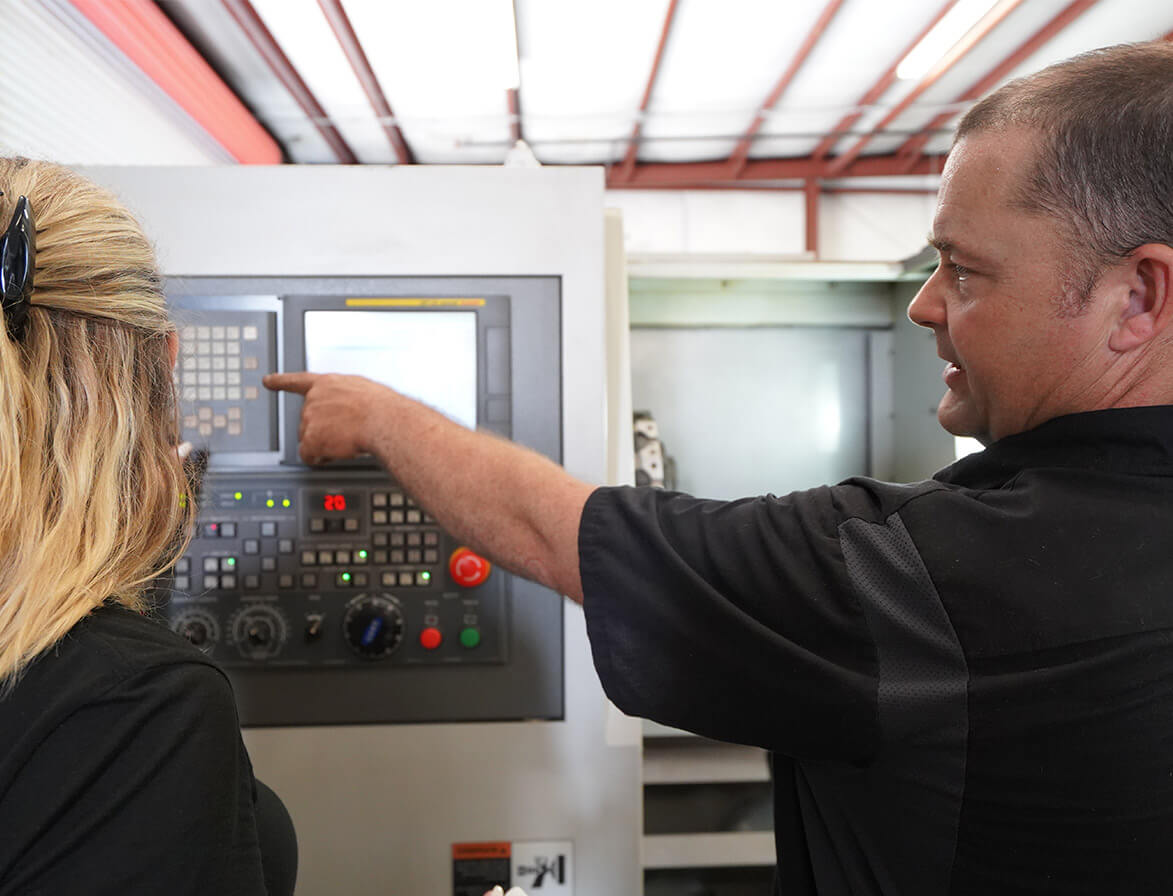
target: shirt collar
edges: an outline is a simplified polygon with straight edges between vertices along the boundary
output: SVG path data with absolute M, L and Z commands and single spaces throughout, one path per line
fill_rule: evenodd
M 971 488 L 999 488 L 1026 468 L 1051 467 L 1109 470 L 1122 473 L 1173 475 L 1173 405 L 1101 410 L 1057 417 L 1031 430 L 1003 438 L 982 451 L 963 458 L 934 474 L 934 480 Z

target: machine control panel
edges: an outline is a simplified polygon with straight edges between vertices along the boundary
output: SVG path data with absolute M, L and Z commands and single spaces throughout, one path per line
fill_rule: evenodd
M 341 473 L 326 481 L 285 474 L 208 475 L 195 537 L 173 572 L 168 610 L 173 627 L 227 668 L 236 665 L 337 665 L 371 663 L 498 663 L 507 660 L 504 575 L 494 575 L 489 563 L 445 533 L 428 514 L 383 474 Z

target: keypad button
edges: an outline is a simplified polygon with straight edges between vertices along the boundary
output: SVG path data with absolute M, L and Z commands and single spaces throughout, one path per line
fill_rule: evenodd
M 400 532 L 392 532 L 390 538 L 390 545 L 393 547 L 400 547 L 404 545 L 405 541 L 404 533 Z
M 219 558 L 213 557 L 205 557 L 203 563 L 203 568 L 205 572 L 215 572 L 219 571 Z
M 321 550 L 318 553 L 318 565 L 332 565 L 334 561 L 333 552 L 329 551 Z
M 375 547 L 384 547 L 388 545 L 389 538 L 387 532 L 374 532 L 372 538 L 372 542 Z
M 369 581 L 369 577 L 367 573 L 363 572 L 358 572 L 354 574 L 353 581 L 355 587 L 363 588 L 367 586 Z
M 173 586 L 176 591 L 187 592 L 190 587 L 190 578 L 186 575 L 175 576 Z
M 407 550 L 407 562 L 410 564 L 418 564 L 422 562 L 422 555 L 421 551 L 417 549 L 418 550 Z
M 360 524 L 358 518 L 346 518 L 344 522 L 344 530 L 347 532 L 358 532 Z
M 347 588 L 351 587 L 351 582 L 352 576 L 347 573 L 338 573 L 335 577 L 335 586 L 341 588 Z
M 217 590 L 219 586 L 219 580 L 217 576 L 213 575 L 204 576 L 204 590 Z
M 235 538 L 237 533 L 236 523 L 231 522 L 226 522 L 220 525 L 220 537 L 227 538 Z
M 310 589 L 316 588 L 318 579 L 317 575 L 312 573 L 303 573 L 301 576 L 301 584 L 303 588 Z
M 321 533 L 325 531 L 326 527 L 326 523 L 325 519 L 319 518 L 310 518 L 310 533 Z
M 418 586 L 426 586 L 430 584 L 431 576 L 430 571 L 420 571 L 415 574 L 415 584 Z
M 245 554 L 255 555 L 259 553 L 260 549 L 260 544 L 258 539 L 246 539 L 243 544 Z
M 272 521 L 266 521 L 261 523 L 260 528 L 260 533 L 262 537 L 275 537 L 277 534 L 277 523 Z
M 261 558 L 261 569 L 265 572 L 272 572 L 277 570 L 277 558 L 273 556 L 269 555 Z
M 244 576 L 244 588 L 247 590 L 255 590 L 260 588 L 260 576 L 253 574 Z
M 388 561 L 388 551 L 376 549 L 373 554 L 373 562 L 377 565 L 385 565 Z
M 372 494 L 372 506 L 377 508 L 386 507 L 388 502 L 388 497 L 387 493 L 381 492 L 376 492 Z
M 335 552 L 335 563 L 339 565 L 349 565 L 350 561 L 350 552 L 346 550 L 339 550 Z
M 434 564 L 439 562 L 439 552 L 435 550 L 425 550 L 423 553 L 423 559 L 425 563 Z
M 398 574 L 398 582 L 399 586 L 412 586 L 414 578 L 412 573 L 408 572 L 402 572 Z
M 422 520 L 422 516 L 419 510 L 409 510 L 406 514 L 406 522 L 409 524 L 419 524 Z
M 236 576 L 231 574 L 226 575 L 221 575 L 220 580 L 221 590 L 230 590 L 236 588 Z
M 316 565 L 317 556 L 314 551 L 303 551 L 301 554 L 301 564 L 305 566 L 311 566 Z
M 368 552 L 365 550 L 357 550 L 353 552 L 352 562 L 357 565 L 364 565 L 368 562 L 369 556 Z
M 439 536 L 437 532 L 433 531 L 428 531 L 424 533 L 424 546 L 437 546 L 439 541 Z
M 400 565 L 405 563 L 405 552 L 402 550 L 392 550 L 390 553 L 390 563 L 394 565 Z
M 372 523 L 375 525 L 386 525 L 388 522 L 388 513 L 383 510 L 373 510 L 371 515 Z
M 219 569 L 223 572 L 233 572 L 237 566 L 237 562 L 235 557 L 225 557 L 220 558 Z
M 391 587 L 396 585 L 397 581 L 397 577 L 395 573 L 389 572 L 384 572 L 381 576 L 381 584 L 385 587 Z
M 281 554 L 291 554 L 294 550 L 294 543 L 292 539 L 280 539 L 278 542 L 278 552 Z
M 402 492 L 392 492 L 390 496 L 390 504 L 394 507 L 402 507 L 406 501 Z
M 409 532 L 406 537 L 406 542 L 409 547 L 419 547 L 422 543 L 422 535 L 418 532 Z
M 190 558 L 185 556 L 181 558 L 176 562 L 175 569 L 176 573 L 188 573 L 190 570 Z
M 388 514 L 389 522 L 394 525 L 400 525 L 404 523 L 405 515 L 403 511 L 397 510 L 393 510 Z
M 282 589 L 291 589 L 294 585 L 294 576 L 290 574 L 281 574 L 278 579 L 278 587 Z

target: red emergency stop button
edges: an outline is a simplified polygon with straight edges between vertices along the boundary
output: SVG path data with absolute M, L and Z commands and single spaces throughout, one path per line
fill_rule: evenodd
M 426 627 L 421 632 L 419 638 L 420 644 L 426 649 L 433 650 L 439 647 L 443 639 L 441 631 L 435 627 Z
M 491 563 L 466 547 L 460 547 L 449 557 L 449 571 L 452 578 L 458 585 L 469 588 L 479 586 L 488 578 L 491 570 Z

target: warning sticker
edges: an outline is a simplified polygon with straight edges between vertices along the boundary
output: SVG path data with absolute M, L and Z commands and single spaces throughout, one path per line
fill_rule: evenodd
M 454 896 L 481 896 L 497 884 L 507 890 L 511 885 L 511 864 L 512 844 L 506 841 L 452 844 Z

